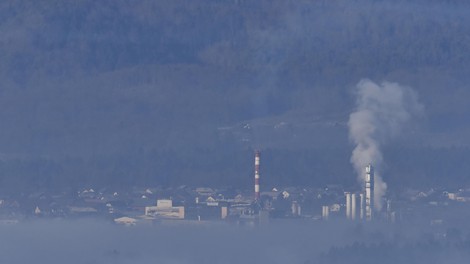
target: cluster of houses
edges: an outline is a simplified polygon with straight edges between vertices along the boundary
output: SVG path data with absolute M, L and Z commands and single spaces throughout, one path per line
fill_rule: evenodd
M 239 224 L 255 224 L 268 220 L 270 214 L 275 215 L 275 212 L 282 211 L 279 215 L 283 217 L 300 217 L 301 211 L 299 192 L 295 189 L 292 196 L 287 190 L 279 191 L 276 188 L 268 192 L 264 192 L 259 200 L 255 200 L 253 194 L 248 191 L 218 189 L 214 189 L 206 187 L 198 188 L 181 188 L 184 194 L 181 193 L 175 196 L 167 195 L 163 198 L 158 196 L 154 198 L 154 203 L 146 206 L 137 214 L 130 214 L 114 219 L 114 222 L 127 225 L 134 225 L 138 223 L 151 223 L 178 220 L 185 223 L 195 223 L 219 221 L 232 222 Z
M 152 223 L 164 221 L 195 221 L 199 222 L 216 221 L 231 221 L 238 222 L 253 219 L 253 216 L 258 216 L 260 211 L 268 212 L 275 217 L 298 217 L 302 214 L 301 207 L 307 194 L 310 190 L 295 188 L 273 189 L 267 192 L 263 192 L 260 200 L 255 200 L 253 192 L 241 190 L 203 187 L 193 188 L 185 186 L 174 188 L 155 187 L 151 188 L 132 188 L 131 190 L 121 191 L 107 189 L 85 188 L 78 191 L 62 192 L 58 193 L 40 192 L 19 195 L 14 197 L 0 197 L 0 221 L 19 221 L 40 218 L 103 218 L 118 223 L 129 225 L 140 223 Z
M 345 189 L 339 185 L 329 185 L 322 188 L 289 187 L 275 188 L 262 192 L 259 199 L 255 199 L 253 191 L 243 190 L 202 187 L 194 188 L 183 186 L 172 188 L 155 187 L 151 188 L 133 188 L 127 191 L 120 191 L 105 189 L 86 188 L 76 191 L 56 193 L 40 192 L 19 195 L 15 197 L 0 197 L 0 223 L 14 223 L 24 220 L 42 218 L 101 218 L 123 225 L 151 224 L 163 222 L 182 223 L 204 223 L 218 221 L 246 224 L 260 223 L 273 218 L 279 218 L 325 220 L 325 210 L 329 219 L 345 219 Z M 393 207 L 397 220 L 418 219 L 424 215 L 431 224 L 440 224 L 448 221 L 445 213 L 452 209 L 460 210 L 469 209 L 470 203 L 470 189 L 461 189 L 454 191 L 431 189 L 426 191 L 406 190 L 390 196 L 389 200 L 384 202 L 384 212 Z

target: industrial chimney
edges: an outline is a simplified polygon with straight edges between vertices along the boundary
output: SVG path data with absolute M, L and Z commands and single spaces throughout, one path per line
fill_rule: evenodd
M 356 195 L 357 194 L 353 193 L 351 195 L 351 218 L 352 220 L 356 220 L 356 210 L 357 212 L 356 206 L 357 202 L 356 204 Z
M 369 164 L 366 168 L 365 181 L 365 208 L 366 220 L 368 221 L 372 220 L 372 212 L 374 205 L 374 199 L 373 201 L 374 193 L 374 171 L 372 165 Z
M 345 192 L 346 200 L 346 217 L 347 219 L 351 219 L 351 193 L 349 192 Z
M 260 172 L 260 153 L 261 152 L 257 151 L 255 153 L 255 201 L 259 201 L 260 197 L 260 188 L 259 184 Z
M 360 199 L 360 219 L 363 220 L 364 218 L 364 193 L 360 193 L 359 195 Z

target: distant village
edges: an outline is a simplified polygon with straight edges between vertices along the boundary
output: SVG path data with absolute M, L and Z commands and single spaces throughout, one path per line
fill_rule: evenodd
M 390 223 L 402 222 L 439 227 L 466 225 L 466 219 L 461 212 L 470 211 L 470 189 L 447 190 L 443 189 L 415 190 L 409 189 L 396 193 L 389 194 L 377 202 L 374 193 L 374 167 L 369 164 L 364 169 L 364 183 L 361 190 L 353 190 L 340 185 L 329 185 L 318 188 L 302 186 L 292 187 L 271 187 L 267 190 L 260 187 L 260 152 L 256 150 L 254 162 L 254 189 L 248 190 L 225 188 L 180 186 L 175 188 L 159 186 L 155 187 L 131 187 L 125 191 L 119 191 L 108 188 L 86 188 L 73 192 L 49 193 L 40 191 L 28 194 L 22 194 L 12 197 L 0 197 L 0 224 L 11 224 L 38 219 L 61 219 L 94 218 L 107 220 L 113 223 L 127 226 L 156 224 L 161 223 L 184 224 L 226 223 L 255 226 L 268 224 L 270 220 L 281 219 L 316 221 L 338 221 L 365 222 L 378 221 Z
M 0 224 L 11 224 L 38 219 L 54 219 L 101 218 L 114 223 L 128 226 L 164 223 L 186 224 L 219 223 L 229 223 L 239 225 L 263 225 L 274 219 L 285 219 L 315 221 L 367 221 L 358 217 L 354 219 L 347 203 L 348 192 L 340 185 L 330 185 L 320 188 L 298 187 L 280 187 L 260 192 L 258 200 L 252 190 L 242 190 L 202 187 L 195 188 L 184 186 L 173 188 L 154 187 L 142 188 L 133 188 L 125 193 L 106 189 L 87 188 L 73 193 L 53 193 L 39 192 L 0 199 Z M 383 208 L 375 213 L 374 221 L 401 222 L 418 221 L 423 224 L 433 226 L 442 226 L 459 221 L 465 223 L 467 219 L 457 212 L 470 211 L 470 189 L 446 190 L 431 189 L 425 191 L 412 189 L 393 195 L 394 198 L 384 202 Z

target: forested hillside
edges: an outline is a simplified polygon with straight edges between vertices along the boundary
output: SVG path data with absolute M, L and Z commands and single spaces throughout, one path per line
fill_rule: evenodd
M 384 151 L 389 174 L 383 177 L 393 186 L 400 186 L 406 180 L 408 185 L 443 184 L 442 173 L 446 173 L 446 185 L 469 183 L 466 166 L 469 155 L 470 77 L 470 4 L 460 1 L 282 1 L 207 0 L 189 1 L 128 1 L 120 0 L 98 1 L 10 1 L 0 2 L 0 187 L 14 191 L 20 188 L 57 188 L 93 185 L 165 184 L 220 185 L 247 186 L 251 184 L 252 152 L 256 147 L 263 151 L 264 181 L 271 185 L 317 185 L 342 182 L 354 185 L 355 178 L 349 159 L 352 147 L 348 140 L 346 121 L 355 104 L 354 86 L 364 77 L 378 82 L 391 81 L 414 88 L 425 108 L 425 117 L 410 125 L 395 143 Z

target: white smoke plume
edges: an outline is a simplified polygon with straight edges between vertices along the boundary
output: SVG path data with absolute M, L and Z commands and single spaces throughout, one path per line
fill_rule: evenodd
M 411 120 L 414 116 L 420 115 L 423 111 L 423 106 L 418 102 L 416 93 L 411 88 L 402 86 L 397 83 L 384 82 L 381 84 L 377 84 L 367 79 L 363 79 L 357 85 L 357 108 L 355 112 L 351 113 L 348 123 L 350 140 L 356 145 L 352 153 L 351 161 L 358 175 L 358 179 L 363 185 L 365 166 L 371 163 L 375 168 L 375 190 L 374 194 L 375 206 L 377 209 L 381 209 L 381 199 L 385 195 L 387 187 L 381 176 L 384 162 L 381 147 L 400 134 L 405 124 Z

